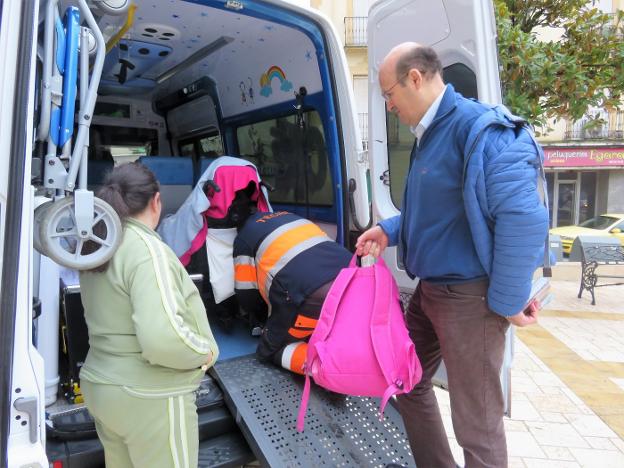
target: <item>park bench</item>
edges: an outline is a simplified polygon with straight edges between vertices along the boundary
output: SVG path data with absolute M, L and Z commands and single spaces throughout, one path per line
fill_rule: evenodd
M 624 267 L 621 274 L 614 274 L 610 273 L 604 274 L 597 272 L 598 268 L 604 265 L 620 266 L 624 266 L 624 248 L 617 239 L 606 237 L 579 237 L 575 242 L 576 244 L 578 240 L 581 256 L 582 268 L 580 286 L 578 298 L 581 298 L 583 291 L 586 290 L 590 292 L 592 297 L 592 305 L 596 305 L 594 289 L 600 287 L 620 285 L 624 285 Z M 607 281 L 606 283 L 597 284 L 603 279 Z

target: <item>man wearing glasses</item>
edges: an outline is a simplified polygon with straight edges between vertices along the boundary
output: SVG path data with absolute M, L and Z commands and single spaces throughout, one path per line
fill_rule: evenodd
M 379 81 L 388 110 L 395 113 L 404 124 L 409 125 L 416 139 L 412 150 L 401 214 L 381 222 L 361 235 L 356 246 L 358 254 L 380 255 L 388 245 L 398 245 L 398 253 L 409 275 L 420 280 L 407 309 L 406 321 L 423 367 L 423 378 L 410 394 L 399 396 L 399 404 L 417 466 L 430 467 L 455 467 L 430 379 L 444 358 L 447 370 L 453 425 L 457 440 L 464 450 L 466 467 L 507 467 L 507 452 L 503 421 L 504 404 L 499 376 L 504 354 L 505 333 L 510 323 L 523 327 L 537 321 L 536 312 L 525 313 L 533 273 L 543 258 L 544 241 L 548 228 L 548 215 L 537 190 L 541 151 L 527 128 L 517 123 L 505 112 L 465 98 L 443 82 L 441 62 L 432 48 L 405 42 L 391 50 L 380 66 Z

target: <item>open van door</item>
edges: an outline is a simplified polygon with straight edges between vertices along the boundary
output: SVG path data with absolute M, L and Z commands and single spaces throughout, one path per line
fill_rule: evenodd
M 24 2 L 20 0 L 0 0 L 0 110 L 0 219 L 0 260 L 1 270 L 0 295 L 0 467 L 48 467 L 44 447 L 45 434 L 44 417 L 43 361 L 32 343 L 32 327 L 33 301 L 31 281 L 32 253 L 32 214 L 33 193 L 30 183 L 31 169 L 34 80 L 34 32 L 36 28 L 38 1 Z
M 431 46 L 437 51 L 444 69 L 444 80 L 453 84 L 456 90 L 466 97 L 473 97 L 490 104 L 501 104 L 500 79 L 498 69 L 495 19 L 492 2 L 488 0 L 382 0 L 375 3 L 369 12 L 368 27 L 369 89 L 369 155 L 371 174 L 374 218 L 375 222 L 398 214 L 401 205 L 404 185 L 414 138 L 408 127 L 400 123 L 396 116 L 387 112 L 378 80 L 379 66 L 386 55 L 394 46 L 406 41 L 412 41 Z M 383 256 L 392 270 L 399 284 L 404 302 L 408 300 L 416 285 L 407 275 L 397 256 L 397 248 L 387 248 Z M 513 327 L 510 327 L 506 340 L 505 357 L 501 376 L 506 404 L 506 414 L 511 411 L 510 372 L 513 353 Z M 442 365 L 435 379 L 440 386 L 446 386 L 446 372 Z

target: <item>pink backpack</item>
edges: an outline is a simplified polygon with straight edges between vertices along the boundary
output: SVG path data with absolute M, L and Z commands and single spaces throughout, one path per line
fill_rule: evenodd
M 375 265 L 368 267 L 357 267 L 355 255 L 348 267 L 341 270 L 325 299 L 317 325 L 309 341 L 305 366 L 306 380 L 297 422 L 297 431 L 302 432 L 310 391 L 310 376 L 319 385 L 334 392 L 357 396 L 381 397 L 380 418 L 390 397 L 397 394 L 408 393 L 420 381 L 422 369 L 406 327 L 395 280 L 382 259 L 378 259 Z

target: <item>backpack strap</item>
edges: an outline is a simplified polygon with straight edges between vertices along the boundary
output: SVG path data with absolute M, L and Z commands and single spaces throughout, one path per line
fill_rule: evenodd
M 296 427 L 298 432 L 303 432 L 304 428 L 305 417 L 309 401 L 310 391 L 311 386 L 310 379 L 310 374 L 306 371 L 304 388 L 299 410 L 297 418 Z
M 297 419 L 297 432 L 303 432 L 304 428 L 304 421 L 309 399 L 311 387 L 310 378 L 311 373 L 310 368 L 318 356 L 314 343 L 325 340 L 332 329 L 335 320 L 336 312 L 346 290 L 351 282 L 357 271 L 356 263 L 357 255 L 354 255 L 350 263 L 348 268 L 342 269 L 332 285 L 326 297 L 315 329 L 310 340 L 307 350 L 306 362 L 304 366 L 305 377 L 305 381 L 303 393 Z
M 388 385 L 386 390 L 383 395 L 380 406 L 380 420 L 383 416 L 385 407 L 391 396 L 402 391 L 404 383 L 397 379 L 393 372 L 395 368 L 396 359 L 394 355 L 394 348 L 392 344 L 390 321 L 390 315 L 391 303 L 393 299 L 392 294 L 392 283 L 393 279 L 382 258 L 378 256 L 377 263 L 373 266 L 375 275 L 375 286 L 374 311 L 371 321 L 371 339 L 376 357 Z

